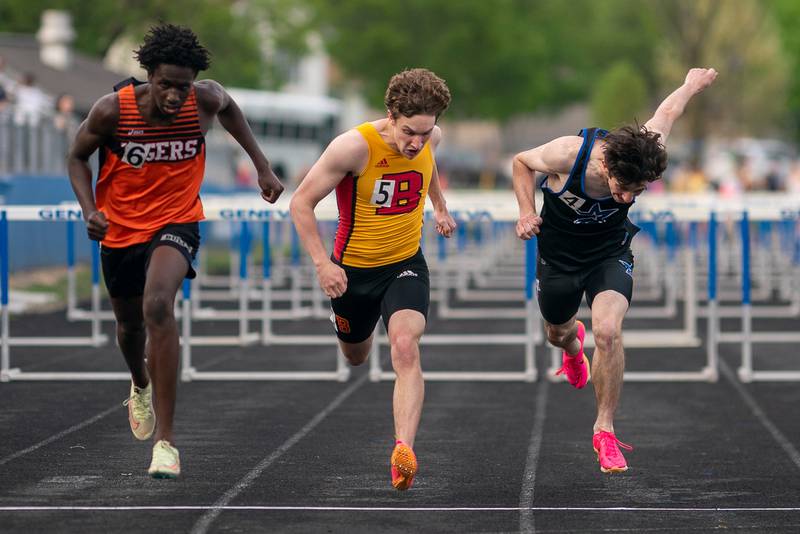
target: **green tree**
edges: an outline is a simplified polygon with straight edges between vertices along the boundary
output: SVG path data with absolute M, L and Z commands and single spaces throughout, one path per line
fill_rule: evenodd
M 140 43 L 149 25 L 164 21 L 191 27 L 212 53 L 212 67 L 204 76 L 215 78 L 224 84 L 257 88 L 266 86 L 277 88 L 283 80 L 284 64 L 304 51 L 308 22 L 294 13 L 299 9 L 287 0 L 253 0 L 237 3 L 230 0 L 123 0 L 117 2 L 95 2 L 90 10 L 85 8 L 85 0 L 1 0 L 0 5 L 0 32 L 36 33 L 40 25 L 41 13 L 44 9 L 63 9 L 73 14 L 73 23 L 77 33 L 75 48 L 94 57 L 102 57 L 117 39 L 125 37 Z M 262 44 L 267 41 L 280 50 L 282 55 L 265 57 Z M 269 21 L 273 29 L 265 36 L 264 21 Z
M 621 61 L 614 64 L 600 79 L 596 85 L 591 102 L 592 114 L 595 124 L 607 128 L 613 128 L 629 123 L 636 118 L 641 123 L 645 123 L 649 116 L 645 117 L 642 113 L 647 113 L 646 108 L 649 102 L 645 80 L 629 62 Z
M 565 104 L 586 99 L 597 77 L 621 57 L 627 57 L 642 73 L 648 85 L 655 86 L 656 77 L 652 70 L 653 51 L 657 44 L 656 20 L 635 0 L 574 0 L 567 2 L 548 0 L 464 0 L 457 2 L 445 0 L 407 0 L 401 3 L 388 3 L 381 0 L 343 0 L 333 3 L 322 0 L 308 0 L 312 5 L 330 54 L 342 69 L 346 79 L 360 81 L 372 105 L 379 106 L 388 77 L 404 68 L 418 66 L 430 68 L 446 79 L 454 95 L 452 108 L 447 115 L 504 118 L 514 114 L 561 107 Z
M 782 45 L 788 65 L 787 74 L 789 79 L 788 86 L 788 111 L 787 116 L 790 123 L 790 131 L 796 139 L 800 139 L 800 33 L 798 29 L 800 25 L 800 3 L 795 0 L 770 0 L 766 5 L 776 20 Z
M 788 77 L 788 64 L 778 37 L 778 29 L 772 15 L 759 0 L 740 0 L 733 2 L 722 0 L 676 0 L 657 4 L 665 22 L 666 36 L 658 60 L 665 92 L 681 83 L 689 67 L 715 67 L 721 74 L 712 89 L 698 96 L 687 111 L 687 117 L 679 125 L 694 140 L 703 140 L 712 127 L 716 132 L 731 134 L 768 134 L 785 127 L 783 118 L 786 108 Z

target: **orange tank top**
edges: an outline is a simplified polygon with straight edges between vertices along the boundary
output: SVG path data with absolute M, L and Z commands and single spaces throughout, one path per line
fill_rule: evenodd
M 369 161 L 359 176 L 348 175 L 336 186 L 336 195 L 339 212 L 339 218 L 332 259 L 340 264 L 355 267 L 375 267 L 398 262 L 413 256 L 419 248 L 423 223 L 423 213 L 427 192 L 434 166 L 433 155 L 429 141 L 412 161 L 404 157 L 386 143 L 372 123 L 367 122 L 355 128 L 366 140 L 369 150 Z
M 171 223 L 187 223 L 202 220 L 204 215 L 199 193 L 205 166 L 205 143 L 200 125 L 194 87 L 174 121 L 170 126 L 154 126 L 147 124 L 139 112 L 133 85 L 127 85 L 119 91 L 119 122 L 114 138 L 101 149 L 100 169 L 96 186 L 96 204 L 110 222 L 103 245 L 112 248 L 121 248 L 148 241 L 158 230 Z

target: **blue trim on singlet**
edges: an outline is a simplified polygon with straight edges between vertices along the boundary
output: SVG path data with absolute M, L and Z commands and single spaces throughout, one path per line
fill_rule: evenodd
M 585 176 L 588 165 L 591 155 L 591 151 L 593 148 L 599 132 L 606 132 L 600 129 L 595 129 L 593 134 L 589 145 L 586 149 L 586 153 L 583 154 L 584 158 L 583 167 L 581 170 L 580 178 L 581 182 L 581 192 L 586 194 L 584 186 L 585 184 Z M 593 198 L 587 195 L 585 195 L 589 198 Z
M 583 129 L 577 134 L 583 138 L 583 142 L 573 165 L 562 189 L 558 192 L 554 191 L 547 186 L 547 178 L 542 183 L 541 190 L 546 190 L 558 196 L 564 192 L 569 187 L 574 173 L 576 172 L 578 164 L 589 140 L 585 134 L 588 129 Z M 592 145 L 594 141 L 594 136 L 592 139 Z M 583 171 L 585 174 L 585 165 Z
M 613 195 L 608 195 L 608 196 L 599 198 L 593 197 L 586 192 L 585 185 L 585 178 L 586 166 L 588 166 L 589 157 L 587 155 L 586 161 L 586 165 L 583 170 L 581 177 L 581 193 L 588 199 L 596 201 L 601 201 L 606 200 L 613 199 Z M 602 137 L 605 137 L 608 133 L 608 131 L 599 128 L 595 130 L 595 134 L 592 139 L 592 149 L 598 134 L 602 132 Z M 617 204 L 624 205 L 628 204 L 621 204 L 614 201 Z

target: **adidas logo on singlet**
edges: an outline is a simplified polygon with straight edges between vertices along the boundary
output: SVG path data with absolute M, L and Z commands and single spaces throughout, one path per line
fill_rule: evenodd
M 407 277 L 408 276 L 418 277 L 418 274 L 410 270 L 406 270 L 402 272 L 395 278 Z
M 382 158 L 375 166 L 377 168 L 385 168 L 389 167 L 389 163 L 387 162 L 386 158 Z

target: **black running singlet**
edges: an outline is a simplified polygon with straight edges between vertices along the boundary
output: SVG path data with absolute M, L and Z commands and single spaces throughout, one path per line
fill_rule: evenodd
M 596 128 L 582 129 L 579 134 L 584 140 L 566 183 L 561 191 L 553 191 L 543 182 L 542 187 L 544 198 L 541 214 L 543 221 L 538 239 L 539 256 L 547 263 L 563 271 L 576 271 L 600 262 L 604 259 L 624 254 L 629 248 L 632 238 L 640 230 L 626 217 L 632 204 L 617 203 L 611 196 L 597 199 L 591 197 L 584 191 L 585 174 L 590 155 L 596 139 L 602 139 L 609 132 Z

